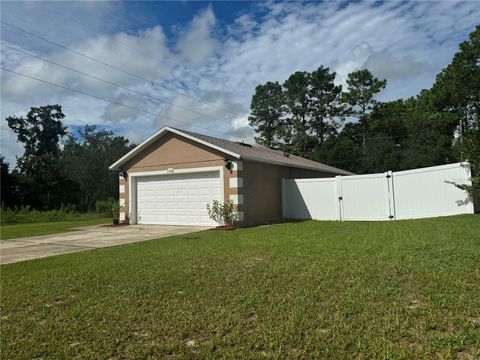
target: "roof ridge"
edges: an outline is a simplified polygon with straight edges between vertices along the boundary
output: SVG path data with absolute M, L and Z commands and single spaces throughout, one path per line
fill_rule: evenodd
M 185 130 L 177 128 L 172 128 L 179 131 L 188 133 L 192 135 L 193 136 L 198 135 L 211 138 L 222 141 L 226 141 L 232 143 L 238 144 L 242 144 L 242 142 L 238 141 L 234 141 L 213 136 L 196 132 L 191 131 L 189 130 Z M 255 144 L 251 144 L 244 141 L 243 143 L 246 144 L 254 146 L 253 145 Z

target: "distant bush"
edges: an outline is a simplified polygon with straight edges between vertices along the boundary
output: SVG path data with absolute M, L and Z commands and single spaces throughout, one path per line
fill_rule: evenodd
M 9 224 L 35 223 L 44 222 L 69 221 L 76 220 L 83 220 L 102 217 L 111 217 L 111 203 L 106 211 L 100 207 L 102 211 L 82 213 L 77 211 L 75 205 L 62 205 L 60 209 L 47 211 L 40 211 L 32 209 L 29 206 L 12 209 L 6 208 L 1 208 L 0 213 L 0 222 L 2 225 Z
M 95 209 L 96 213 L 103 214 L 104 214 L 109 217 L 118 217 L 119 201 L 111 198 L 107 200 L 97 200 L 95 204 Z

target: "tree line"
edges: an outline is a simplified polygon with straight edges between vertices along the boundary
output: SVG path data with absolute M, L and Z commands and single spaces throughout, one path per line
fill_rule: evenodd
M 439 73 L 432 87 L 421 91 L 418 95 L 410 98 L 384 102 L 377 101 L 378 96 L 387 85 L 387 80 L 376 78 L 367 68 L 348 74 L 345 88 L 335 82 L 336 74 L 324 65 L 312 72 L 298 71 L 291 75 L 284 83 L 268 82 L 257 86 L 251 102 L 249 121 L 257 133 L 256 142 L 265 146 L 312 159 L 358 173 L 382 172 L 388 170 L 400 170 L 444 164 L 467 159 L 471 161 L 474 172 L 480 173 L 476 161 L 480 152 L 480 27 L 476 27 L 467 41 L 461 43 L 450 64 Z
M 60 105 L 48 105 L 40 107 L 32 107 L 26 117 L 11 116 L 6 118 L 7 124 L 16 135 L 18 140 L 24 147 L 24 154 L 17 158 L 16 168 L 11 171 L 4 157 L 0 157 L 2 206 L 13 208 L 25 206 L 40 210 L 49 210 L 63 208 L 80 211 L 93 211 L 98 201 L 118 200 L 118 172 L 108 171 L 108 166 L 129 151 L 134 145 L 130 144 L 128 139 L 121 136 L 116 136 L 110 131 L 99 129 L 93 125 L 87 125 L 75 131 L 69 130 L 62 122 L 65 116 Z

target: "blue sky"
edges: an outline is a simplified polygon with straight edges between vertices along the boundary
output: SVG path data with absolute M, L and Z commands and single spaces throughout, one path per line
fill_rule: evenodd
M 58 2 L 1 2 L 1 19 L 5 22 L 75 50 L 71 52 L 6 25 L 1 26 L 2 45 L 1 52 L 2 67 L 62 86 L 56 87 L 10 73 L 1 72 L 1 151 L 12 164 L 23 149 L 3 120 L 9 115 L 25 115 L 29 107 L 53 103 L 61 104 L 66 115 L 65 124 L 74 127 L 95 123 L 138 142 L 165 124 L 237 140 L 252 141 L 254 134 L 247 121 L 250 101 L 256 85 L 268 81 L 283 81 L 293 72 L 299 70 L 312 71 L 322 64 L 337 72 L 337 83 L 344 84 L 347 73 L 367 67 L 377 76 L 388 80 L 388 87 L 379 97 L 384 100 L 409 97 L 432 85 L 438 72 L 449 63 L 460 42 L 466 39 L 480 19 L 480 8 L 476 2 L 437 1 L 433 2 L 169 2 L 144 1 L 140 2 Z M 10 49 L 18 49 L 121 86 L 117 87 Z M 112 101 L 108 102 L 64 89 L 66 87 Z M 112 66 L 106 66 L 87 58 L 87 56 Z

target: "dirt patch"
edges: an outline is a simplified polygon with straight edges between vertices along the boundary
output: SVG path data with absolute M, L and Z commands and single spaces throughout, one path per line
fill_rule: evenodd
M 212 228 L 212 230 L 216 230 L 220 231 L 225 230 L 234 230 L 239 228 L 239 226 L 237 225 L 227 225 L 223 226 L 218 226 L 214 228 Z

